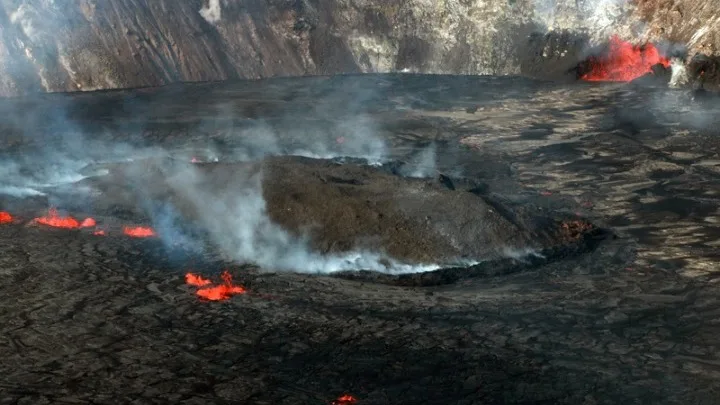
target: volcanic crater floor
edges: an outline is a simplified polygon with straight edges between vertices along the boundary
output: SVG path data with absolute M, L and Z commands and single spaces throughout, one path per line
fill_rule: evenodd
M 0 403 L 299 404 L 367 404 L 515 404 L 716 403 L 719 384 L 717 270 L 718 143 L 712 129 L 713 106 L 688 104 L 682 92 L 620 85 L 572 85 L 535 82 L 517 78 L 479 78 L 409 75 L 290 79 L 64 95 L 0 101 L 0 109 L 10 118 L 3 125 L 4 161 L 17 162 L 3 174 L 13 188 L 0 196 L 0 208 L 15 218 L 0 225 L 0 329 Z M 230 207 L 237 190 L 259 191 L 271 221 L 295 236 L 308 235 L 312 250 L 326 256 L 363 248 L 414 263 L 447 262 L 440 270 L 401 275 L 377 271 L 342 271 L 331 274 L 307 274 L 254 265 L 228 256 L 220 234 L 251 218 L 218 217 L 217 206 Z M 202 246 L 175 245 L 156 235 L 138 239 L 119 231 L 128 225 L 166 230 L 156 209 L 168 204 Z M 203 300 L 186 280 L 188 271 L 221 286 L 223 270 L 245 291 L 219 301 Z M 90 177 L 63 182 L 34 178 L 59 151 Z M 93 217 L 98 226 L 57 230 L 32 221 L 55 206 L 80 219 Z M 368 156 L 380 152 L 387 157 L 381 165 L 341 156 Z M 456 268 L 450 265 L 457 258 L 489 260 Z M 8 194 L 24 187 L 45 195 Z M 198 186 L 190 194 L 184 182 L 190 175 Z M 81 132 L 83 148 L 69 141 Z M 155 147 L 171 157 L 155 158 Z M 223 231 L 204 236 L 207 227 Z

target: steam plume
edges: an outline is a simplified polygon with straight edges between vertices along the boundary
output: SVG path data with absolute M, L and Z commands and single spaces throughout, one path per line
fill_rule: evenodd
M 425 178 L 435 176 L 437 169 L 437 165 L 436 161 L 437 149 L 436 145 L 433 143 L 411 159 L 400 171 L 403 176 L 417 178 Z
M 221 7 L 220 0 L 209 0 L 208 4 L 199 10 L 200 15 L 210 24 L 215 24 L 221 20 Z
M 671 79 L 668 85 L 673 88 L 677 88 L 682 87 L 688 84 L 689 78 L 687 70 L 682 60 L 678 58 L 671 58 Z

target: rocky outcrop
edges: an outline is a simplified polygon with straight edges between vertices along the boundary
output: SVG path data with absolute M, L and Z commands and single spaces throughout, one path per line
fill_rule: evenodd
M 638 8 L 627 2 L 604 0 L 254 0 L 78 0 L 70 3 L 44 0 L 0 0 L 0 95 L 10 95 L 41 91 L 69 91 L 161 85 L 181 81 L 200 81 L 299 75 L 402 71 L 462 74 L 527 74 L 544 77 L 561 75 L 587 54 L 586 42 L 601 40 L 616 32 L 626 39 L 643 38 L 665 38 L 704 52 L 715 52 L 718 42 L 714 6 L 709 2 L 637 0 Z
M 664 40 L 676 46 L 681 46 L 686 48 L 689 54 L 693 55 L 697 54 L 714 55 L 720 51 L 720 9 L 715 1 L 680 0 L 637 0 L 636 16 L 647 23 L 647 37 L 652 40 Z

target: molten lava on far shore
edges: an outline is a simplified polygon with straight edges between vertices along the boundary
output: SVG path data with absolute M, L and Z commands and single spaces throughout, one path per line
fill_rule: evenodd
M 96 226 L 96 221 L 92 218 L 86 218 L 81 222 L 71 216 L 63 216 L 58 213 L 57 209 L 53 208 L 50 208 L 46 216 L 36 218 L 32 221 L 35 223 L 57 228 L 71 229 L 88 228 Z
M 241 286 L 233 284 L 232 277 L 229 272 L 224 271 L 221 276 L 223 284 L 213 286 L 211 281 L 193 273 L 186 273 L 185 278 L 186 284 L 197 287 L 201 287 L 196 291 L 196 295 L 206 300 L 213 301 L 221 301 L 229 299 L 232 296 L 238 294 L 242 294 L 246 292 L 245 288 Z
M 331 405 L 352 405 L 357 403 L 357 399 L 355 397 L 346 394 L 333 401 L 332 401 Z
M 7 212 L 1 211 L 0 212 L 0 224 L 2 224 L 11 223 L 13 220 L 13 218 L 11 214 Z
M 141 226 L 133 227 L 129 227 L 125 226 L 127 227 L 123 227 L 123 233 L 128 236 L 138 238 L 145 238 L 157 236 L 155 232 L 152 228 L 146 227 L 139 227 Z
M 588 58 L 583 67 L 580 78 L 587 81 L 603 81 L 624 82 L 631 81 L 652 72 L 652 67 L 659 64 L 666 68 L 670 68 L 670 60 L 666 57 L 662 56 L 656 47 L 651 44 L 640 46 L 634 45 L 621 39 L 617 36 L 613 36 L 610 40 L 608 49 L 604 54 Z
M 96 226 L 97 224 L 97 222 L 92 218 L 87 218 L 80 223 L 80 227 L 85 228 L 91 228 Z

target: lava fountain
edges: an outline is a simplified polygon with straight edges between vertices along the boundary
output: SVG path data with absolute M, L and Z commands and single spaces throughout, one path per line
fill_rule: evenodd
M 587 81 L 601 81 L 624 82 L 631 81 L 653 71 L 652 67 L 659 64 L 666 68 L 671 67 L 669 58 L 662 56 L 656 47 L 652 43 L 641 46 L 634 45 L 621 39 L 617 36 L 613 36 L 610 40 L 608 49 L 604 54 L 587 58 L 585 72 L 580 78 Z

